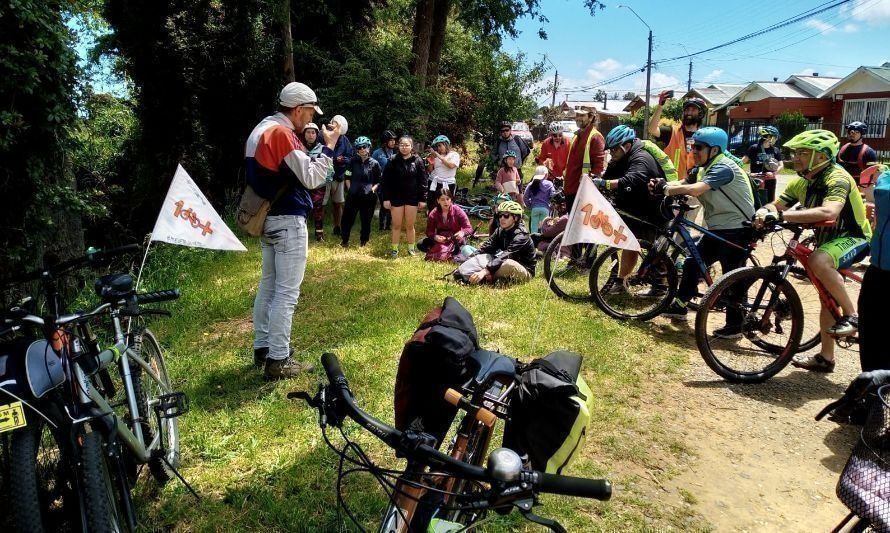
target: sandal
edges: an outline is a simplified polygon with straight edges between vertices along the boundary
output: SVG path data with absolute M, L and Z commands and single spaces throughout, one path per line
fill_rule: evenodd
M 835 367 L 835 360 L 827 360 L 821 353 L 811 356 L 801 355 L 795 356 L 792 360 L 791 364 L 796 367 L 811 371 L 829 373 L 833 372 Z

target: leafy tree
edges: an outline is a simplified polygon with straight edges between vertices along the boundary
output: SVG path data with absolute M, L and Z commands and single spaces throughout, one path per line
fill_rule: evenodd
M 637 96 L 634 92 L 630 91 L 628 91 L 623 95 L 622 99 L 625 100 L 633 100 Z
M 808 121 L 803 114 L 798 111 L 792 111 L 790 112 L 784 112 L 778 115 L 775 120 L 775 125 L 779 130 L 782 140 L 787 140 L 804 131 L 807 127 Z
M 597 102 L 604 102 L 607 98 L 608 96 L 605 90 L 601 89 L 598 89 L 595 94 L 593 100 Z
M 679 99 L 669 99 L 663 107 L 662 117 L 676 121 L 680 121 L 682 119 L 683 105 L 683 101 Z

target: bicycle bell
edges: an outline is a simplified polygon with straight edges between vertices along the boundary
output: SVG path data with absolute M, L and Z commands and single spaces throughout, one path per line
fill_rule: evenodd
M 493 478 L 500 481 L 509 482 L 517 479 L 522 468 L 522 461 L 519 455 L 515 451 L 502 447 L 493 450 L 489 456 L 487 464 L 487 472 Z

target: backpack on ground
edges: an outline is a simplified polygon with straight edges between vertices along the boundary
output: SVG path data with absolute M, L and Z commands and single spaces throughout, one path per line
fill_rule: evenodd
M 577 455 L 583 446 L 592 407 L 592 393 L 580 373 L 582 358 L 579 354 L 565 351 L 557 351 L 518 368 L 519 382 L 511 402 L 511 417 L 505 426 L 504 445 L 522 454 L 527 454 L 534 469 L 551 473 L 560 473 Z
M 454 298 L 446 297 L 442 305 L 436 307 L 426 314 L 411 338 L 404 346 L 400 359 L 396 378 L 394 400 L 395 426 L 401 430 L 410 429 L 427 433 L 435 437 L 440 446 L 458 410 L 443 398 L 447 388 L 457 388 L 467 381 L 466 361 L 468 356 L 479 348 L 477 331 L 470 313 Z

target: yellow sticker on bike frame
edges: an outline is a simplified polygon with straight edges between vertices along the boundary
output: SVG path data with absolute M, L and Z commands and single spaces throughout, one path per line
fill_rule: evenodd
M 21 402 L 16 402 L 6 405 L 0 406 L 0 433 L 9 431 L 24 427 L 27 425 L 22 404 Z

